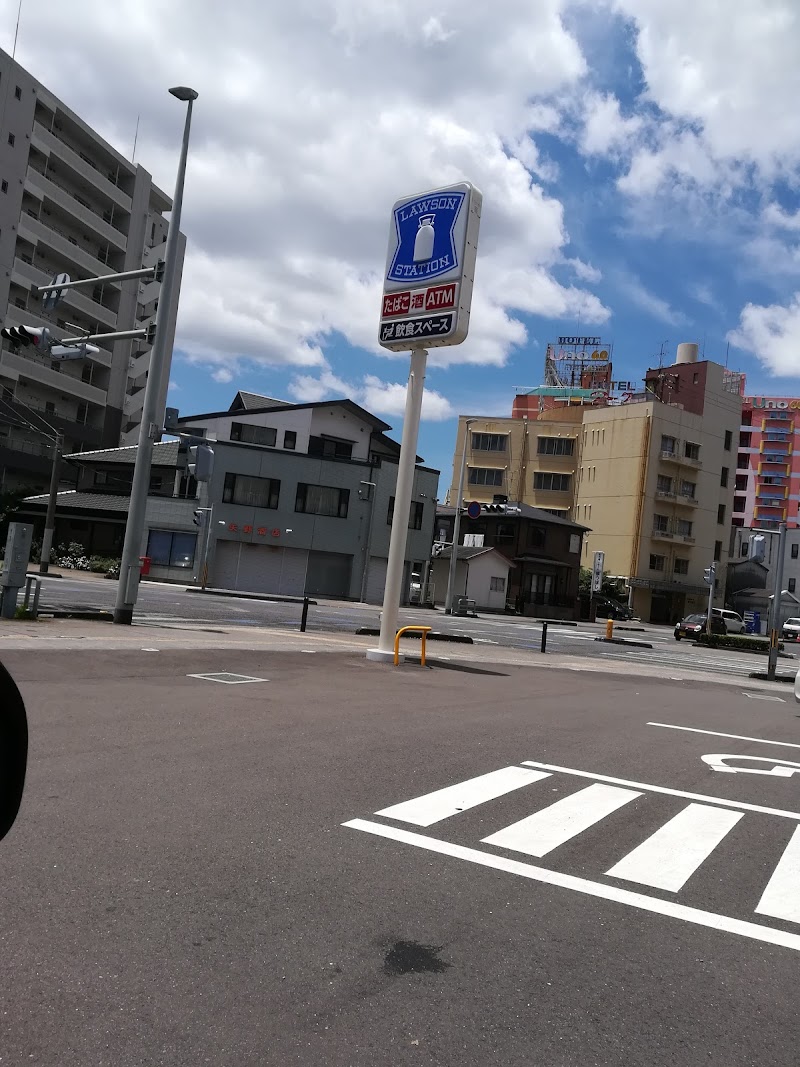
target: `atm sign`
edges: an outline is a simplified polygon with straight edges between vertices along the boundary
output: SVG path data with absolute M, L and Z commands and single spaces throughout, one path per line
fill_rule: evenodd
M 412 315 L 426 312 L 450 309 L 456 307 L 456 297 L 457 283 L 449 283 L 424 289 L 384 294 L 382 314 L 382 318 L 389 318 Z

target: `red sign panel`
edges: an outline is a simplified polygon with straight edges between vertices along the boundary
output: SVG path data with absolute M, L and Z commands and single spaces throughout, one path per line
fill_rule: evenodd
M 411 293 L 407 291 L 398 293 L 388 294 L 384 295 L 382 317 L 389 317 L 403 315 L 409 312 L 411 304 Z
M 448 309 L 455 306 L 456 294 L 456 283 L 452 283 L 428 288 L 425 294 L 425 311 L 431 310 Z

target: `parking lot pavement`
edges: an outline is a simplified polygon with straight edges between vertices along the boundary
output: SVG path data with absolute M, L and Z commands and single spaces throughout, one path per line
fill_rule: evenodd
M 2 652 L 29 705 L 32 761 L 20 820 L 0 847 L 2 1055 L 9 1063 L 74 1064 L 476 1064 L 714 1064 L 795 1064 L 798 1011 L 794 987 L 800 949 L 798 849 L 800 742 L 795 705 L 776 688 L 670 679 L 458 660 L 430 670 L 369 664 L 360 652 L 324 652 L 322 646 L 250 650 L 229 645 L 197 647 L 195 631 L 180 634 L 188 648 L 149 644 L 154 628 L 141 628 L 149 643 L 121 650 L 73 641 L 61 651 L 41 645 Z

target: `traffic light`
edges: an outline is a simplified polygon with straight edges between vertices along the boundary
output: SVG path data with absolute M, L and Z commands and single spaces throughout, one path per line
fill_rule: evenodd
M 710 586 L 713 586 L 715 582 L 715 567 L 713 564 L 709 567 L 705 568 L 704 573 L 704 583 Z
M 178 432 L 179 430 L 179 409 L 174 407 L 166 407 L 164 421 L 164 429 L 166 433 L 171 431 Z
M 748 541 L 748 554 L 750 559 L 756 561 L 763 562 L 766 554 L 766 537 L 763 535 L 752 535 Z
M 41 351 L 46 351 L 51 344 L 50 331 L 46 328 L 37 328 L 25 326 L 16 326 L 12 327 L 5 327 L 0 330 L 0 336 L 16 347 L 25 347 L 32 345 Z
M 101 349 L 86 342 L 82 342 L 74 345 L 52 345 L 49 350 L 48 355 L 55 360 L 68 360 L 81 359 L 85 358 L 89 355 L 98 354 Z
M 193 516 L 193 523 L 197 526 L 202 527 L 205 522 L 206 509 L 196 509 Z
M 206 445 L 192 445 L 189 449 L 188 472 L 194 476 L 197 481 L 209 481 L 213 472 L 214 454 L 213 449 Z

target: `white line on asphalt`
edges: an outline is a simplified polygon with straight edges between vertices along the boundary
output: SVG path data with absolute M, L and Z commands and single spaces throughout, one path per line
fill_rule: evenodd
M 640 893 L 566 874 L 422 835 L 418 833 L 361 819 L 353 819 L 342 826 L 411 845 L 430 851 L 527 878 L 536 881 L 635 907 L 648 912 L 678 919 L 709 928 L 800 951 L 800 935 L 786 932 L 758 924 L 647 896 Z
M 562 799 L 509 826 L 483 839 L 483 843 L 490 844 L 537 857 L 542 857 L 642 794 L 636 791 L 598 784 L 594 784 Z
M 550 776 L 547 772 L 525 770 L 521 767 L 509 766 L 378 811 L 374 814 L 421 826 L 428 826 L 468 809 Z
M 755 742 L 785 747 L 800 748 L 800 744 L 785 742 L 781 742 L 760 738 L 743 735 L 737 735 L 704 729 L 681 726 L 656 722 L 648 722 L 646 725 L 683 731 L 723 737 L 733 739 Z
M 691 803 L 605 873 L 609 875 L 676 893 L 743 816 L 744 812 L 737 812 Z
M 800 922 L 800 896 L 797 889 L 800 884 L 800 826 L 794 832 L 755 910 L 758 913 L 795 922 Z
M 757 699 L 776 702 L 785 702 L 784 698 L 779 696 L 761 693 L 754 693 L 742 692 L 744 696 L 750 699 Z
M 523 761 L 523 766 L 543 769 L 552 772 L 561 772 L 608 783 L 670 795 L 748 811 L 752 811 L 800 820 L 800 812 L 796 812 L 729 800 L 714 796 L 698 794 L 680 790 L 635 782 L 590 772 L 532 761 Z

